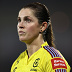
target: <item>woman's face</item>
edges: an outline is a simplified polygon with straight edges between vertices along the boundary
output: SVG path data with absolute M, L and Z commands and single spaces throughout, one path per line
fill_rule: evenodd
M 24 9 L 21 9 L 18 16 L 18 23 L 17 27 L 19 38 L 19 40 L 26 43 L 30 43 L 31 42 L 39 36 L 40 28 L 41 25 L 38 23 L 38 19 L 34 16 L 33 10 L 32 10 L 28 8 Z

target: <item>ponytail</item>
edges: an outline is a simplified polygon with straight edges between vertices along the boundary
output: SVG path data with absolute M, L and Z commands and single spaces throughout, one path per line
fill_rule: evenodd
M 47 28 L 43 33 L 43 37 L 46 42 L 47 40 L 47 42 L 49 45 L 50 46 L 55 48 L 54 39 L 52 27 L 51 22 L 50 22 L 48 27 Z

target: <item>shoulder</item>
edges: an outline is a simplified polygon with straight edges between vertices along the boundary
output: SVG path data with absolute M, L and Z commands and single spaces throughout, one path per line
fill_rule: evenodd
M 60 52 L 56 49 L 52 47 L 47 46 L 43 46 L 43 47 L 46 52 L 46 54 L 50 54 L 45 56 L 48 56 L 46 58 L 48 61 L 47 68 L 47 70 L 49 66 L 52 67 L 53 71 L 54 70 L 57 72 L 59 70 L 60 72 L 61 70 L 66 71 L 66 70 L 69 71 L 70 69 L 70 67 L 68 63 Z M 49 57 L 49 55 L 50 55 L 50 56 Z M 57 71 L 56 71 L 56 70 L 57 70 Z
M 57 57 L 63 58 L 62 57 L 62 56 L 58 50 L 54 48 L 47 45 L 48 46 L 43 46 L 44 50 L 46 50 L 46 52 L 50 54 L 52 58 Z
M 26 49 L 25 51 L 21 53 L 18 57 L 13 63 L 11 68 L 18 64 L 20 60 L 26 56 Z
M 20 59 L 25 57 L 27 54 L 27 50 L 26 50 L 20 54 L 18 58 L 20 58 Z

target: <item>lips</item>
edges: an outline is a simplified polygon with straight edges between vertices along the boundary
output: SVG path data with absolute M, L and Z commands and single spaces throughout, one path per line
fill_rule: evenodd
M 19 31 L 19 34 L 25 34 L 25 32 L 21 31 Z

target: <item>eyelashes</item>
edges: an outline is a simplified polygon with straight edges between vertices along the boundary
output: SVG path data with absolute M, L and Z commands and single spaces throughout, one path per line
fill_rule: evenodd
M 32 21 L 32 20 L 28 18 L 24 18 L 24 22 L 25 21 L 29 23 Z
M 29 23 L 33 21 L 29 18 L 28 17 L 24 17 L 23 21 Z M 18 23 L 21 22 L 21 18 L 19 16 L 17 19 Z
M 21 22 L 21 20 L 18 16 L 17 21 L 20 22 Z

